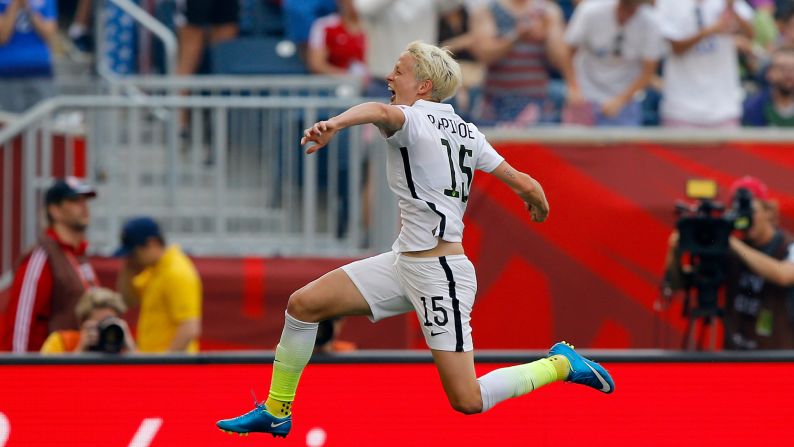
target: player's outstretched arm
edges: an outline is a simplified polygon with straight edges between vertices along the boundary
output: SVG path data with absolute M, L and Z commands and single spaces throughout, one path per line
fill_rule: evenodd
M 527 174 L 516 170 L 504 160 L 491 174 L 495 176 L 509 187 L 526 203 L 528 211 L 530 212 L 532 221 L 537 222 L 542 222 L 547 219 L 549 212 L 549 205 L 540 183 Z
M 400 108 L 382 103 L 369 102 L 352 107 L 344 112 L 326 121 L 320 121 L 304 131 L 300 144 L 305 145 L 312 142 L 313 146 L 307 149 L 306 153 L 313 153 L 325 146 L 338 131 L 351 126 L 370 123 L 376 125 L 382 132 L 388 136 L 401 129 L 405 121 L 405 116 Z

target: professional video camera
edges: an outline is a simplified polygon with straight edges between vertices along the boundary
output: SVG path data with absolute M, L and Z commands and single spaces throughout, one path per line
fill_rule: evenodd
M 676 203 L 676 211 L 680 217 L 676 225 L 679 233 L 679 248 L 683 251 L 696 255 L 709 257 L 727 255 L 729 247 L 729 237 L 734 230 L 747 231 L 752 225 L 752 193 L 744 188 L 740 188 L 733 197 L 732 206 L 727 211 L 722 203 L 714 200 L 717 194 L 717 188 L 716 183 L 710 180 L 688 180 L 686 192 L 688 198 L 698 200 L 695 204 L 680 202 Z
M 722 318 L 722 311 L 718 302 L 718 292 L 726 278 L 727 257 L 729 253 L 729 238 L 734 231 L 747 231 L 752 225 L 752 194 L 748 189 L 740 188 L 733 197 L 731 207 L 726 210 L 723 204 L 715 200 L 717 193 L 717 184 L 710 180 L 688 180 L 686 186 L 686 196 L 698 202 L 694 203 L 677 202 L 676 208 L 679 218 L 676 225 L 679 234 L 678 251 L 688 263 L 682 267 L 685 293 L 684 314 L 689 320 L 684 342 L 685 347 L 693 347 L 692 333 L 695 320 L 701 319 L 706 326 L 710 325 L 714 317 Z M 692 304 L 692 291 L 696 293 Z

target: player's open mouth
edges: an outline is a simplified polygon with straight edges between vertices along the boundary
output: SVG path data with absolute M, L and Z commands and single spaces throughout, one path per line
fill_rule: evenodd
M 388 89 L 391 94 L 390 98 L 390 102 L 392 102 L 393 103 L 395 101 L 396 95 L 392 87 L 389 86 Z

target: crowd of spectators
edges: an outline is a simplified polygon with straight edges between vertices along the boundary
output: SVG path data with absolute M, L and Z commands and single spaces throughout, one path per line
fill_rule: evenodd
M 283 0 L 289 38 L 302 45 L 298 31 L 307 27 L 311 30 L 306 61 L 310 73 L 357 75 L 367 79 L 367 95 L 386 96 L 382 80 L 396 55 L 408 40 L 419 39 L 448 46 L 465 65 L 467 82 L 458 99 L 458 108 L 479 124 L 518 127 L 554 124 L 609 126 L 661 125 L 671 127 L 726 128 L 741 126 L 787 126 L 794 118 L 786 66 L 794 43 L 794 2 L 763 0 L 583 0 L 571 2 L 546 0 L 479 0 L 435 2 L 403 0 L 314 0 L 315 15 L 293 13 L 297 1 Z M 321 13 L 337 6 L 338 12 L 323 17 Z
M 794 45 L 794 3 L 790 0 L 243 0 L 191 0 L 173 3 L 173 8 L 155 8 L 160 18 L 173 27 L 180 40 L 178 74 L 213 73 L 206 63 L 208 50 L 221 42 L 266 35 L 292 44 L 277 48 L 276 54 L 293 51 L 308 73 L 360 77 L 367 96 L 382 97 L 389 95 L 384 80 L 399 52 L 413 39 L 447 45 L 464 65 L 466 81 L 456 106 L 478 124 L 517 127 L 556 124 L 623 126 L 658 125 L 677 127 L 721 128 L 741 126 L 790 126 L 794 120 L 788 65 Z M 0 79 L 21 86 L 0 93 L 0 109 L 18 112 L 52 93 L 52 65 L 46 43 L 54 38 L 56 17 L 54 0 L 0 0 Z M 63 35 L 81 50 L 90 49 L 91 0 L 74 0 L 70 18 L 62 21 Z

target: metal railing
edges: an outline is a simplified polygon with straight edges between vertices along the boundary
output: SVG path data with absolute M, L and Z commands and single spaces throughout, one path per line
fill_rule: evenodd
M 16 257 L 34 241 L 41 228 L 41 194 L 56 175 L 82 173 L 99 188 L 100 196 L 92 205 L 93 222 L 88 236 L 95 251 L 108 254 L 116 245 L 121 222 L 132 215 L 149 214 L 161 220 L 172 239 L 196 254 L 235 254 L 355 256 L 387 249 L 396 234 L 398 222 L 395 200 L 380 175 L 385 164 L 382 138 L 370 127 L 355 127 L 340 135 L 327 150 L 316 156 L 303 157 L 298 141 L 302 130 L 314 121 L 332 115 L 363 100 L 357 97 L 281 97 L 279 91 L 316 86 L 330 91 L 343 80 L 310 78 L 267 79 L 223 77 L 217 79 L 144 77 L 119 81 L 119 89 L 131 84 L 148 92 L 152 96 L 105 96 L 57 97 L 44 102 L 0 130 L 0 212 L 3 224 L 0 230 L 0 290 Z M 792 130 L 744 129 L 732 132 L 698 131 L 674 132 L 664 129 L 558 129 L 484 130 L 490 141 L 584 142 L 592 144 L 632 141 L 706 143 L 737 140 L 746 141 L 794 142 Z M 213 96 L 162 96 L 167 89 L 209 90 Z M 257 96 L 251 93 L 261 88 L 274 96 Z M 228 90 L 251 96 L 222 96 Z
M 124 219 L 145 213 L 161 221 L 170 239 L 196 254 L 227 254 L 356 256 L 387 249 L 396 235 L 398 221 L 396 203 L 384 182 L 375 180 L 367 189 L 365 169 L 377 174 L 385 166 L 384 142 L 371 127 L 355 127 L 342 132 L 323 153 L 305 157 L 298 142 L 303 129 L 318 120 L 338 113 L 362 99 L 279 97 L 150 97 L 142 102 L 123 97 L 82 96 L 54 98 L 42 103 L 15 122 L 0 130 L 3 193 L 0 202 L 4 217 L 0 240 L 0 273 L 9 271 L 13 256 L 32 243 L 41 228 L 41 195 L 57 172 L 68 174 L 81 169 L 75 147 L 85 147 L 85 176 L 97 187 L 99 196 L 92 204 L 91 246 L 99 253 L 109 253 L 118 243 L 118 234 Z M 185 130 L 173 145 L 169 122 L 185 122 Z M 165 111 L 168 116 L 160 119 L 155 111 Z
M 228 96 L 270 97 L 287 96 L 308 96 L 352 98 L 359 95 L 362 87 L 361 80 L 349 77 L 317 76 L 189 76 L 182 77 L 150 75 L 121 77 L 106 73 L 105 84 L 92 84 L 85 92 L 97 87 L 108 93 L 126 97 L 143 109 L 146 104 L 151 105 L 148 96 L 175 95 L 224 96 L 226 101 L 235 101 Z M 23 137 L 19 136 L 15 142 L 4 141 L 0 155 L 0 182 L 6 192 L 0 195 L 0 215 L 9 216 L 24 209 L 25 219 L 18 215 L 13 222 L 4 217 L 4 223 L 0 233 L 0 291 L 10 278 L 10 266 L 24 249 L 32 243 L 37 231 L 37 222 L 40 218 L 35 211 L 38 204 L 31 204 L 27 191 L 40 191 L 45 185 L 35 183 L 20 169 L 33 163 L 21 164 L 22 154 L 31 154 L 22 148 Z M 5 120 L 6 125 L 22 118 L 12 126 L 7 126 L 3 134 L 23 133 L 23 129 L 49 113 L 49 128 L 44 128 L 36 156 L 42 164 L 40 172 L 54 174 L 52 164 L 53 146 L 57 146 L 63 159 L 58 175 L 75 173 L 75 146 L 86 140 L 83 134 L 102 132 L 103 124 L 93 123 L 75 133 L 76 120 L 85 115 L 78 111 L 69 112 L 63 102 L 58 106 L 51 102 L 24 115 Z M 173 164 L 179 151 L 190 141 L 199 141 L 205 115 L 191 121 L 190 127 L 182 125 L 188 120 L 180 119 L 184 113 L 174 113 L 162 107 L 153 107 L 145 112 L 149 123 L 158 123 L 165 157 Z M 393 212 L 366 217 L 378 228 L 391 228 L 396 220 Z M 272 247 L 262 247 L 252 244 L 242 248 L 229 246 L 226 252 L 230 254 L 234 250 L 265 253 L 276 252 Z M 370 242 L 373 247 L 386 246 L 382 235 L 367 234 L 359 237 Z M 178 187 L 175 177 L 168 177 L 168 197 L 174 198 Z M 117 227 L 118 223 L 109 223 L 101 215 L 104 210 L 100 206 L 98 222 Z M 141 126 L 132 125 L 133 134 L 141 131 Z M 248 137 L 239 136 L 239 140 L 254 141 L 248 133 Z M 219 250 L 200 246 L 200 250 L 208 251 Z M 108 129 L 121 128 L 122 124 L 112 125 Z M 53 138 L 58 138 L 58 144 L 53 145 Z M 18 189 L 13 195 L 9 190 Z M 191 146 L 194 154 L 198 149 Z M 345 208 L 350 202 L 343 201 Z M 4 177 L 2 171 L 9 171 Z M 100 171 L 97 176 L 106 175 Z M 96 156 L 98 162 L 102 154 Z M 108 249 L 100 246 L 100 251 Z
M 185 95 L 220 96 L 296 96 L 319 97 L 340 97 L 347 98 L 360 96 L 364 82 L 360 78 L 345 76 L 302 75 L 282 76 L 271 75 L 255 76 L 149 76 L 129 76 L 111 80 L 109 93 L 114 94 L 144 93 L 148 95 L 168 95 L 178 91 Z

